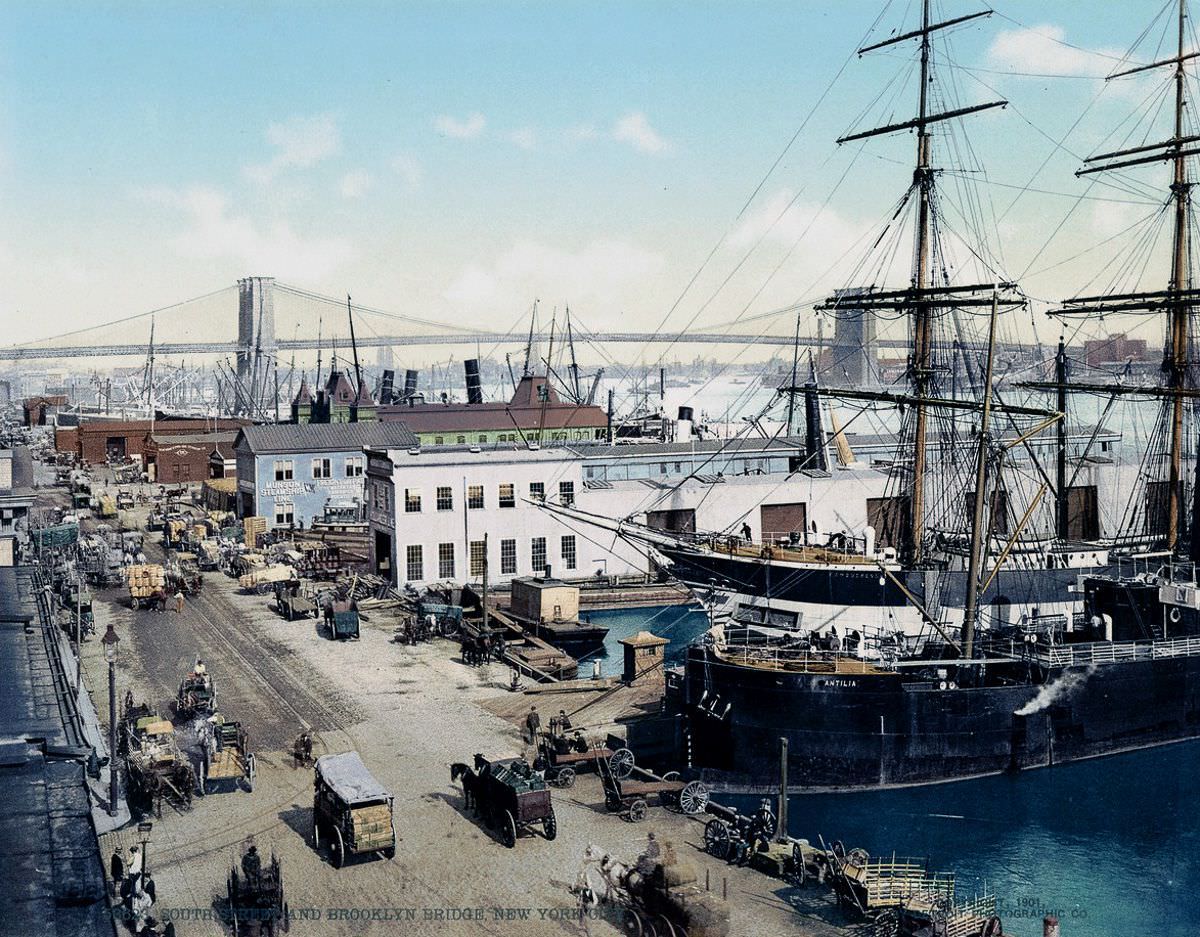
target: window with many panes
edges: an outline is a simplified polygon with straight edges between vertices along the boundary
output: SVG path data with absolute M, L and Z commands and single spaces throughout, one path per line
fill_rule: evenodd
M 573 535 L 565 535 L 561 537 L 561 556 L 563 565 L 565 569 L 572 570 L 576 568 L 577 560 L 576 537 Z
M 364 473 L 364 458 L 360 456 L 347 457 L 345 464 L 345 477 L 361 477 Z
M 405 513 L 419 513 L 422 509 L 422 500 L 421 489 L 409 489 L 405 488 Z
M 469 549 L 470 576 L 477 579 L 482 577 L 484 573 L 486 553 L 486 541 L 470 541 Z
M 463 444 L 467 441 L 465 435 L 458 435 L 456 439 L 456 444 Z
M 544 574 L 547 558 L 547 542 L 545 537 L 536 537 L 531 539 L 531 562 L 533 574 L 539 576 Z
M 500 551 L 501 575 L 514 575 L 517 571 L 517 548 L 515 539 L 502 539 L 500 542 Z
M 422 545 L 408 545 L 406 548 L 406 577 L 408 581 L 420 581 L 424 579 L 423 570 L 423 550 Z
M 529 492 L 531 500 L 545 500 L 545 486 L 544 482 L 531 482 L 529 485 Z
M 467 490 L 467 505 L 469 509 L 484 509 L 484 487 L 481 485 L 470 485 Z
M 451 486 L 439 486 L 436 490 L 436 509 L 439 511 L 449 511 L 453 510 L 453 494 Z
M 451 580 L 455 577 L 455 546 L 453 542 L 440 543 L 438 548 L 439 578 Z
M 511 508 L 515 507 L 515 489 L 513 484 L 509 483 L 504 483 L 499 485 L 499 508 Z
M 559 496 L 561 503 L 565 506 L 572 506 L 574 503 L 574 485 L 573 481 L 563 481 L 559 483 Z
M 294 476 L 294 471 L 293 460 L 274 460 L 274 479 L 277 481 L 291 480 Z
M 331 477 L 331 460 L 327 458 L 314 458 L 312 461 L 312 478 L 317 479 L 327 479 Z
M 275 524 L 278 526 L 290 526 L 294 521 L 294 504 L 290 501 L 275 501 Z

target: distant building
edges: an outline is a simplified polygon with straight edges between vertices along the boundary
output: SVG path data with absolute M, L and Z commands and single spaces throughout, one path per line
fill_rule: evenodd
M 171 435 L 151 434 L 145 445 L 145 469 L 152 482 L 166 483 L 177 482 L 194 482 L 224 475 L 224 468 L 227 461 L 235 464 L 233 446 L 237 432 L 228 431 L 210 434 L 182 435 Z M 219 474 L 214 474 L 213 462 L 214 456 L 221 470 Z
M 202 418 L 190 419 L 173 417 L 154 421 L 148 419 L 126 420 L 94 419 L 81 423 L 74 433 L 56 432 L 56 447 L 61 451 L 74 451 L 77 457 L 86 464 L 102 464 L 109 458 L 119 459 L 128 457 L 144 461 L 147 442 L 152 434 L 157 437 L 195 435 L 208 433 L 236 431 L 250 421 L 236 418 Z
M 356 392 L 345 374 L 335 369 L 331 373 L 324 387 L 313 397 L 306 380 L 302 379 L 300 388 L 292 404 L 292 422 L 299 424 L 329 424 L 371 422 L 376 420 L 376 406 L 364 381 Z
M 378 416 L 381 421 L 403 421 L 418 437 L 422 445 L 486 445 L 494 443 L 520 443 L 579 442 L 606 439 L 608 420 L 605 410 L 597 406 L 563 401 L 551 383 L 543 376 L 525 376 L 519 382 L 508 402 L 477 402 L 427 403 L 417 394 L 406 402 L 378 407 Z
M 24 413 L 24 425 L 28 427 L 46 425 L 54 422 L 53 418 L 60 410 L 69 406 L 69 400 L 67 396 L 62 394 L 54 395 L 41 395 L 24 399 L 22 404 Z
M 28 537 L 28 514 L 34 500 L 32 459 L 28 450 L 23 447 L 16 449 L 0 449 L 0 567 L 16 566 L 19 543 L 24 543 Z
M 238 434 L 233 447 L 236 459 L 238 516 L 264 516 L 269 527 L 309 526 L 332 508 L 361 520 L 364 495 L 365 463 L 364 447 L 407 449 L 417 444 L 417 439 L 404 423 L 353 422 L 322 424 L 292 423 L 247 426 Z
M 1130 339 L 1123 333 L 1117 333 L 1102 339 L 1087 340 L 1084 344 L 1084 359 L 1087 366 L 1097 368 L 1107 366 L 1122 365 L 1128 362 L 1143 362 L 1147 360 L 1147 342 L 1143 339 Z

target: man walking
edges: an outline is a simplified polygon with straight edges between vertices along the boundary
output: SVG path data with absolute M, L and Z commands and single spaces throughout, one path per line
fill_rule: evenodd
M 540 729 L 540 716 L 537 712 L 535 705 L 531 707 L 526 719 L 526 730 L 527 740 L 531 743 L 536 742 L 538 733 Z

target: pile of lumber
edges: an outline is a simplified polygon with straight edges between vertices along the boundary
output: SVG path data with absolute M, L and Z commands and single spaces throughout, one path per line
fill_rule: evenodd
M 147 598 L 165 590 L 165 574 L 163 566 L 156 564 L 140 564 L 127 567 L 126 574 L 130 595 L 135 598 Z

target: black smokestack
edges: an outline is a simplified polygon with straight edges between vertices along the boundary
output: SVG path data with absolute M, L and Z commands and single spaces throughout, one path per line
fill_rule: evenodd
M 385 369 L 382 376 L 379 399 L 380 405 L 387 405 L 392 403 L 394 390 L 394 382 L 395 374 L 394 370 L 387 370 Z
M 405 374 L 404 393 L 404 398 L 408 399 L 414 396 L 417 392 L 419 371 L 414 370 L 406 370 Z
M 478 359 L 465 359 L 464 364 L 468 404 L 483 404 L 483 398 Z

